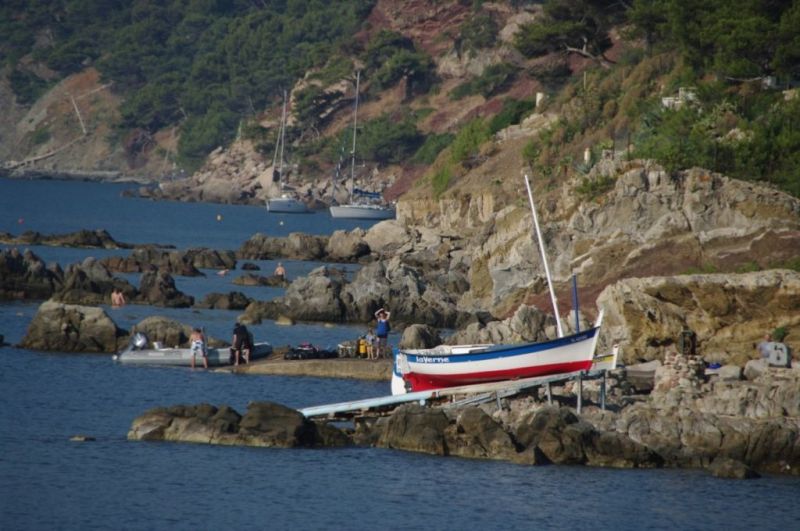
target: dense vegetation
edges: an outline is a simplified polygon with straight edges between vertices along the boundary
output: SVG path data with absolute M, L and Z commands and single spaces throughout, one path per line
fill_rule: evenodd
M 671 171 L 698 165 L 742 179 L 769 181 L 800 197 L 800 102 L 782 93 L 780 89 L 796 84 L 800 75 L 800 3 L 775 0 L 635 0 L 629 4 L 583 0 L 550 0 L 544 4 L 545 18 L 523 27 L 514 44 L 528 57 L 544 56 L 558 50 L 595 59 L 598 66 L 582 79 L 568 84 L 556 102 L 561 120 L 528 146 L 523 154 L 537 172 L 552 178 L 570 170 L 585 171 L 581 156 L 584 147 L 632 148 L 631 156 L 655 159 Z M 639 38 L 644 42 L 644 54 L 630 53 L 615 64 L 605 55 L 610 45 L 610 31 L 621 26 L 626 39 L 635 45 Z M 680 88 L 694 96 L 673 106 L 664 106 L 661 97 L 677 95 Z M 584 183 L 580 192 L 589 197 L 608 187 L 608 183 Z M 591 154 L 596 160 L 597 148 Z
M 114 81 L 114 89 L 126 95 L 120 126 L 125 129 L 139 128 L 151 132 L 172 124 L 181 123 L 180 163 L 194 168 L 210 150 L 231 140 L 242 117 L 264 108 L 311 68 L 324 63 L 349 42 L 373 4 L 362 0 L 289 0 L 265 2 L 238 0 L 171 0 L 164 2 L 105 0 L 10 0 L 0 4 L 0 52 L 3 63 L 17 67 L 19 59 L 33 50 L 34 56 L 63 77 L 94 63 L 106 79 Z M 35 101 L 47 83 L 24 68 L 16 68 L 10 78 L 21 102 Z
M 481 74 L 465 80 L 447 96 L 454 100 L 470 95 L 504 99 L 500 113 L 460 124 L 461 129 L 423 135 L 418 128 L 419 115 L 385 116 L 361 123 L 357 158 L 379 163 L 434 164 L 430 174 L 439 194 L 480 159 L 481 147 L 498 130 L 520 121 L 533 110 L 533 101 L 504 98 L 503 92 L 525 77 L 536 79 L 555 95 L 548 104 L 560 119 L 525 148 L 523 156 L 539 174 L 555 179 L 571 172 L 585 173 L 603 149 L 628 150 L 633 156 L 653 158 L 670 171 L 698 165 L 744 179 L 767 180 L 800 197 L 800 98 L 782 94 L 800 81 L 800 2 L 787 0 L 549 0 L 540 2 L 509 0 L 511 5 L 541 4 L 543 14 L 519 29 L 513 44 L 529 62 L 511 61 L 489 65 Z M 301 130 L 289 130 L 289 140 L 303 138 L 295 153 L 320 156 L 320 162 L 336 163 L 349 143 L 346 131 L 339 138 L 319 138 L 332 106 L 343 100 L 343 93 L 328 89 L 333 82 L 350 77 L 360 64 L 365 98 L 405 81 L 407 99 L 439 90 L 434 61 L 405 34 L 371 28 L 364 22 L 375 1 L 351 0 L 281 0 L 269 3 L 238 0 L 168 0 L 164 2 L 107 0 L 7 0 L 0 4 L 0 57 L 19 102 L 30 103 L 59 78 L 94 64 L 124 97 L 119 129 L 149 133 L 180 124 L 179 162 L 190 171 L 214 148 L 229 142 L 238 130 L 258 140 L 259 148 L 270 153 L 275 141 L 247 117 L 281 101 L 283 91 L 307 74 L 303 89 L 295 91 L 295 113 Z M 471 11 L 451 37 L 457 54 L 470 56 L 497 45 L 500 28 L 495 12 L 474 1 Z M 602 193 L 611 183 L 585 181 L 578 192 L 589 198 Z M 663 106 L 662 97 L 675 95 L 682 87 L 694 97 L 677 105 Z M 575 80 L 568 57 L 580 56 L 592 64 Z M 29 66 L 28 54 L 54 71 L 54 77 Z M 363 29 L 371 38 L 366 42 L 353 38 Z M 38 131 L 34 142 L 46 142 L 47 131 Z M 586 147 L 592 152 L 589 165 L 582 161 Z

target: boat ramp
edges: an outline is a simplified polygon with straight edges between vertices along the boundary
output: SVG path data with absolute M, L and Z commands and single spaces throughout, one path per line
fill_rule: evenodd
M 401 404 L 417 402 L 421 405 L 439 405 L 443 407 L 458 407 L 477 404 L 501 399 L 516 395 L 523 391 L 539 387 L 545 387 L 548 403 L 552 403 L 550 384 L 574 380 L 578 383 L 577 410 L 579 414 L 582 406 L 582 381 L 586 379 L 602 378 L 601 389 L 601 407 L 605 409 L 606 372 L 615 367 L 616 355 L 595 357 L 595 370 L 587 371 L 580 371 L 537 377 L 444 388 L 393 395 L 315 406 L 299 409 L 300 413 L 311 419 L 343 421 L 365 416 L 374 416 L 388 414 Z M 601 363 L 607 363 L 605 367 L 601 368 Z

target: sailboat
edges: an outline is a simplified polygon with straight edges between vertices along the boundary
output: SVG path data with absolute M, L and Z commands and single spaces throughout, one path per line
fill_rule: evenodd
M 278 182 L 282 193 L 280 197 L 267 199 L 266 206 L 268 212 L 275 213 L 309 213 L 310 211 L 306 205 L 292 194 L 285 191 L 285 184 L 283 180 L 284 173 L 283 168 L 287 108 L 286 110 L 287 100 L 286 93 L 284 90 L 284 98 L 281 119 L 281 123 L 273 161 L 273 181 Z
M 395 218 L 396 212 L 393 206 L 378 202 L 381 198 L 380 193 L 363 191 L 354 188 L 355 159 L 357 130 L 357 115 L 359 99 L 360 70 L 357 74 L 353 124 L 353 140 L 351 156 L 351 168 L 349 186 L 349 198 L 348 203 L 341 205 L 333 205 L 329 208 L 331 217 L 336 218 L 369 219 L 378 220 L 391 219 Z
M 556 319 L 558 338 L 536 343 L 502 344 L 441 345 L 428 349 L 401 350 L 395 355 L 391 388 L 393 395 L 474 384 L 572 373 L 589 370 L 593 367 L 595 350 L 603 317 L 602 309 L 594 326 L 589 330 L 566 336 L 563 331 L 530 185 L 526 174 L 525 179 L 535 229 Z

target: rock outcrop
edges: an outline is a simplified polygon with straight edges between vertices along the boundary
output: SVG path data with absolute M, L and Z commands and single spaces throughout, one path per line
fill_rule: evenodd
M 143 274 L 140 283 L 139 294 L 136 300 L 141 303 L 172 308 L 184 308 L 192 306 L 194 302 L 194 298 L 181 292 L 176 288 L 174 280 L 168 273 L 159 270 L 157 271 L 149 271 Z
M 195 303 L 194 307 L 204 309 L 237 310 L 244 310 L 253 300 L 240 292 L 231 292 L 226 294 L 218 293 L 211 293 L 206 295 L 202 301 Z
M 112 256 L 101 260 L 108 269 L 115 272 L 144 272 L 156 269 L 172 274 L 183 276 L 202 276 L 203 274 L 197 268 L 218 269 L 233 269 L 237 266 L 234 251 L 220 251 L 202 248 L 183 250 L 168 250 L 152 247 L 144 247 L 135 250 L 127 257 Z
M 138 290 L 125 280 L 116 278 L 111 273 L 101 262 L 92 257 L 88 257 L 79 264 L 73 264 L 67 267 L 64 277 L 63 284 L 53 296 L 54 301 L 70 304 L 92 305 L 109 304 L 112 290 L 117 289 L 121 291 L 127 300 L 131 301 L 137 296 Z
M 791 329 L 800 329 L 800 273 L 788 270 L 769 270 L 761 272 L 734 274 L 688 275 L 672 277 L 628 278 L 609 286 L 598 296 L 598 305 L 606 311 L 603 327 L 603 336 L 607 342 L 621 344 L 624 363 L 663 358 L 666 347 L 677 348 L 679 339 L 686 328 L 696 336 L 696 350 L 707 362 L 732 363 L 741 366 L 748 360 L 757 356 L 754 346 L 765 334 L 780 326 Z M 800 352 L 800 337 L 790 332 L 785 341 L 793 352 Z
M 29 250 L 21 252 L 15 248 L 8 250 L 0 250 L 0 300 L 5 299 L 48 299 L 63 285 L 64 275 L 58 264 L 47 265 L 37 256 Z
M 259 259 L 264 260 L 278 258 L 315 261 L 326 259 L 326 247 L 330 238 L 326 236 L 318 236 L 301 233 L 291 233 L 286 237 L 272 237 L 261 233 L 257 233 L 244 243 L 235 254 L 241 259 Z
M 208 404 L 151 409 L 134 420 L 128 435 L 130 440 L 172 441 L 226 445 L 238 445 L 281 448 L 327 446 L 346 446 L 350 441 L 343 432 L 332 426 L 316 424 L 304 418 L 299 412 L 278 404 L 265 402 L 249 403 L 246 413 L 242 415 L 227 406 L 216 407 Z
M 111 353 L 119 350 L 126 340 L 126 335 L 101 308 L 66 304 L 53 301 L 46 301 L 40 307 L 32 320 L 20 345 L 23 348 L 48 351 L 94 353 Z

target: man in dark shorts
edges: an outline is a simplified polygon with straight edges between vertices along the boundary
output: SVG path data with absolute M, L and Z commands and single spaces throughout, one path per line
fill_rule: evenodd
M 249 333 L 246 327 L 242 323 L 237 322 L 233 330 L 233 334 L 231 351 L 231 355 L 234 365 L 239 365 L 240 356 L 244 359 L 244 362 L 249 364 L 249 360 L 252 347 Z

